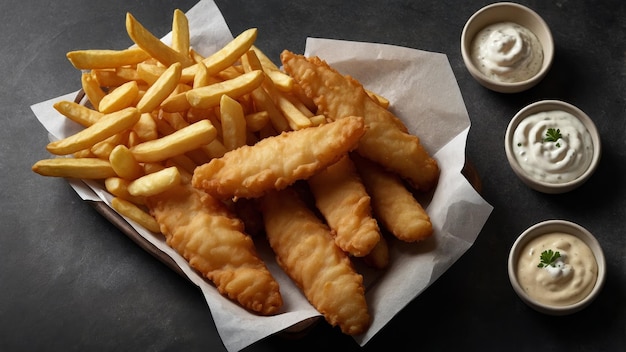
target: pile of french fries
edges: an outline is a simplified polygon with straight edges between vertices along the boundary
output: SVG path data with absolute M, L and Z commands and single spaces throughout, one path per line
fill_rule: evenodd
M 167 45 L 149 31 L 130 12 L 126 18 L 126 31 L 136 46 L 121 50 L 80 50 L 67 53 L 67 58 L 81 73 L 81 85 L 88 102 L 60 101 L 53 106 L 60 114 L 85 127 L 81 131 L 66 138 L 48 143 L 46 148 L 54 157 L 36 162 L 32 168 L 36 173 L 46 176 L 104 180 L 104 186 L 114 197 L 111 205 L 116 211 L 151 231 L 160 232 L 158 224 L 145 208 L 145 198 L 167 190 L 191 175 L 196 167 L 231 150 L 281 132 L 315 126 L 325 122 L 325 116 L 313 114 L 315 107 L 295 86 L 293 79 L 280 70 L 267 56 L 254 45 L 257 35 L 257 28 L 247 29 L 211 56 L 203 57 L 191 47 L 187 16 L 182 11 L 174 10 L 171 45 Z

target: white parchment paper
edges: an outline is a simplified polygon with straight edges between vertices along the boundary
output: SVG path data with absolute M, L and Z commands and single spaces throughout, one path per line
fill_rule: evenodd
M 366 293 L 372 316 L 372 325 L 366 333 L 354 337 L 357 343 L 364 345 L 401 310 L 446 271 L 474 242 L 493 208 L 473 188 L 461 173 L 465 160 L 465 149 L 470 120 L 452 70 L 445 55 L 390 45 L 310 38 L 306 42 L 305 55 L 315 55 L 327 61 L 342 73 L 351 75 L 363 83 L 366 88 L 382 95 L 391 101 L 391 110 L 404 121 L 411 132 L 419 136 L 425 146 L 438 161 L 442 173 L 435 192 L 422 200 L 431 218 L 435 233 L 430 240 L 417 244 L 408 244 L 390 240 L 390 265 L 388 269 L 378 272 L 357 264 L 357 268 L 363 273 L 367 288 Z M 230 351 L 238 351 L 268 336 L 282 331 L 297 324 L 320 316 L 275 262 L 271 250 L 263 241 L 258 242 L 259 252 L 280 284 L 284 305 L 281 313 L 270 317 L 263 317 L 252 314 L 220 295 L 214 287 L 195 272 L 182 257 L 168 246 L 161 235 L 152 233 L 127 218 L 137 232 L 174 260 L 184 272 L 202 291 L 225 347 Z M 190 25 L 191 44 L 202 55 L 210 55 L 233 38 L 223 17 L 213 1 L 202 0 L 187 13 Z M 76 91 L 33 105 L 31 109 L 53 139 L 63 138 L 77 131 L 80 127 L 59 114 L 53 107 L 54 102 L 75 99 Z M 83 200 L 103 201 L 110 206 L 111 197 L 98 181 L 68 180 Z M 170 34 L 162 39 L 169 43 Z M 77 71 L 77 85 L 81 82 Z

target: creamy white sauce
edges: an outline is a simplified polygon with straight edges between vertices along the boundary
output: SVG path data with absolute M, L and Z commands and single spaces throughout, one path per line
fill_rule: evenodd
M 589 132 L 578 118 L 565 111 L 554 110 L 538 113 L 527 117 L 519 123 L 514 132 L 511 149 L 514 153 L 516 159 L 521 168 L 536 180 L 552 183 L 564 183 L 575 179 L 584 173 L 588 168 L 591 162 L 593 154 L 593 143 Z M 559 131 L 562 137 L 556 141 L 545 141 L 549 127 Z
M 502 22 L 488 26 L 480 31 L 475 38 L 472 45 L 472 59 L 479 70 L 488 77 L 503 82 L 520 82 L 530 78 L 539 72 L 543 63 L 543 52 L 541 44 L 535 34 L 523 26 L 510 22 Z
M 579 302 L 589 294 L 595 285 L 598 272 L 597 263 L 591 249 L 581 240 L 575 236 L 569 234 L 556 232 L 540 236 L 530 241 L 522 250 L 518 261 L 516 274 L 521 287 L 528 295 L 545 304 L 562 306 L 569 305 Z M 554 264 L 543 268 L 538 267 L 542 252 L 550 249 L 555 252 L 559 252 L 561 256 Z

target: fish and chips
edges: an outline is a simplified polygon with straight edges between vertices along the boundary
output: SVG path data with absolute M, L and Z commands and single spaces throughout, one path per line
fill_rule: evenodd
M 156 37 L 129 13 L 126 18 L 126 31 L 136 46 L 122 50 L 78 50 L 67 53 L 68 60 L 80 71 L 80 82 L 88 103 L 61 101 L 53 106 L 59 113 L 84 127 L 81 131 L 46 145 L 53 157 L 36 162 L 31 170 L 44 176 L 97 180 L 112 196 L 111 207 L 129 220 L 165 238 L 167 244 L 177 251 L 193 268 L 215 286 L 220 293 L 251 312 L 261 315 L 279 314 L 285 309 L 279 285 L 257 252 L 255 241 L 267 240 L 278 263 L 327 321 L 351 336 L 365 332 L 371 323 L 362 275 L 352 266 L 357 257 L 374 268 L 383 271 L 391 259 L 383 229 L 395 235 L 394 241 L 417 242 L 433 234 L 429 216 L 411 192 L 431 191 L 440 175 L 436 161 L 388 108 L 391 101 L 364 88 L 356 79 L 342 75 L 319 58 L 309 58 L 286 51 L 281 54 L 283 70 L 254 45 L 258 29 L 249 28 L 213 54 L 205 57 L 191 48 L 186 14 L 176 9 L 172 23 L 172 42 L 169 46 Z

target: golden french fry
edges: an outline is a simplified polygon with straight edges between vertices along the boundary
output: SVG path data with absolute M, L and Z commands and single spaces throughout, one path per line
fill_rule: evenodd
M 104 178 L 115 176 L 115 172 L 108 161 L 96 158 L 54 158 L 52 159 L 44 159 L 37 162 L 32 166 L 32 170 L 37 173 L 44 176 L 72 178 L 87 179 L 106 179 Z
M 205 58 L 201 63 L 190 66 L 184 69 L 181 80 L 187 82 L 191 81 L 196 73 L 199 64 L 204 64 L 207 68 L 208 75 L 214 75 L 231 66 L 246 52 L 250 49 L 257 37 L 257 28 L 252 28 L 243 32 L 215 53 Z
M 133 180 L 144 175 L 143 169 L 126 146 L 122 144 L 119 144 L 113 148 L 109 155 L 109 161 L 114 170 L 119 177 L 130 180 Z
M 162 102 L 160 107 L 163 111 L 168 112 L 183 112 L 188 110 L 191 106 L 188 100 L 185 91 L 177 94 L 169 96 Z
M 291 92 L 293 88 L 294 84 L 294 79 L 290 76 L 281 71 L 277 70 L 267 69 L 263 66 L 265 72 L 274 84 L 277 89 L 283 92 Z
M 126 20 L 126 28 L 129 36 L 138 47 L 142 49 L 158 61 L 167 67 L 168 67 L 177 62 L 179 62 L 184 67 L 194 64 L 193 60 L 189 57 L 188 53 L 182 54 L 171 48 L 164 43 L 158 38 L 151 33 L 129 13 L 127 13 Z
M 182 66 L 177 62 L 171 65 L 157 80 L 146 92 L 137 104 L 137 107 L 141 113 L 150 112 L 156 109 L 174 90 L 177 86 L 180 78 Z
M 259 131 L 268 124 L 270 119 L 268 111 L 259 111 L 245 115 L 245 122 L 247 130 L 253 132 L 257 132 Z
M 381 106 L 385 108 L 388 108 L 390 104 L 389 100 L 382 96 L 374 92 L 367 90 L 366 91 L 366 92 L 370 98 L 371 98 Z
M 94 76 L 90 73 L 81 73 L 81 82 L 82 88 L 89 101 L 94 109 L 97 109 L 101 100 L 106 94 L 101 88 L 99 83 Z
M 67 155 L 85 149 L 90 148 L 97 143 L 106 139 L 116 134 L 132 127 L 139 119 L 140 115 L 137 109 L 132 106 L 114 113 L 105 115 L 92 125 L 77 133 L 66 138 L 49 143 L 46 148 L 50 153 L 58 155 Z
M 276 105 L 288 122 L 291 129 L 296 130 L 312 126 L 312 123 L 309 118 L 305 115 L 282 93 L 276 89 L 271 81 L 265 80 L 263 86 L 271 97 L 273 98 Z
M 266 68 L 274 70 L 279 70 L 279 67 L 259 48 L 255 45 L 252 45 L 250 49 L 253 50 L 264 68 Z
M 172 25 L 172 48 L 179 53 L 184 55 L 188 55 L 190 48 L 190 38 L 189 31 L 188 20 L 184 12 L 178 9 L 174 10 Z
M 144 170 L 145 175 L 149 174 L 165 169 L 165 167 L 162 163 L 158 162 L 152 162 L 150 163 L 145 163 L 143 164 Z
M 156 123 L 150 113 L 142 113 L 139 119 L 135 125 L 133 125 L 132 129 L 137 135 L 140 140 L 145 142 L 146 141 L 153 140 L 158 138 L 158 132 Z
M 293 128 L 290 118 L 284 115 L 283 111 L 279 107 L 275 98 L 265 87 L 267 86 L 274 94 L 278 94 L 277 90 L 273 88 L 271 80 L 264 74 L 264 79 L 262 84 L 263 88 L 255 89 L 251 94 L 253 100 L 258 109 L 267 111 L 270 116 L 270 119 L 275 130 L 279 132 L 285 131 Z M 263 72 L 263 67 L 255 52 L 251 50 L 241 57 L 242 63 L 245 71 L 252 72 L 255 70 L 259 70 Z
M 145 197 L 137 196 L 132 196 L 128 191 L 128 186 L 132 180 L 125 179 L 118 177 L 110 177 L 106 178 L 104 182 L 106 190 L 114 196 L 128 201 L 138 205 L 145 205 Z
M 74 67 L 81 70 L 115 68 L 130 65 L 134 65 L 146 60 L 151 56 L 148 53 L 139 48 L 128 48 L 130 49 L 118 50 L 99 50 L 101 49 L 85 50 L 71 51 L 66 54 L 67 57 Z
M 264 78 L 263 72 L 259 70 L 255 70 L 244 74 L 233 79 L 213 84 L 208 86 L 191 89 L 186 94 L 188 101 L 192 107 L 206 109 L 217 106 L 219 103 L 222 95 L 226 94 L 235 99 L 240 96 L 248 93 L 260 86 Z
M 206 86 L 211 84 L 218 83 L 220 79 L 214 78 L 215 77 L 209 75 L 207 67 L 204 65 L 198 65 L 197 68 L 196 73 L 193 80 L 193 84 L 192 87 L 195 88 Z
M 139 63 L 136 68 L 137 72 L 137 75 L 145 82 L 149 85 L 153 85 L 166 69 L 165 67 L 153 64 L 147 63 Z
M 327 122 L 326 116 L 324 115 L 316 115 L 310 118 L 313 126 L 318 126 L 322 124 Z
M 201 120 L 184 128 L 158 139 L 145 142 L 130 148 L 133 155 L 138 162 L 153 162 L 162 161 L 172 157 L 198 148 L 211 142 L 216 137 L 217 133 L 216 128 L 207 120 Z
M 130 81 L 137 81 L 141 80 L 141 78 L 138 74 L 136 68 L 137 67 L 124 66 L 123 67 L 119 67 L 115 68 L 115 72 L 117 76 L 125 80 Z
M 104 87 L 117 87 L 122 85 L 128 82 L 126 78 L 119 76 L 115 70 L 107 69 L 95 69 L 91 71 L 92 75 L 97 82 L 99 86 Z
M 101 118 L 104 114 L 95 110 L 89 108 L 81 104 L 69 101 L 59 101 L 52 106 L 60 113 L 69 119 L 80 124 L 85 127 L 90 126 Z
M 211 158 L 218 158 L 223 156 L 227 151 L 225 146 L 217 139 L 215 139 L 210 143 L 199 148 L 203 151 Z
M 227 150 L 232 150 L 237 148 L 246 144 L 246 123 L 242 107 L 237 101 L 225 94 L 223 94 L 220 103 L 220 113 L 222 125 L 222 140 Z
M 139 89 L 136 81 L 129 81 L 116 88 L 102 98 L 98 107 L 99 111 L 106 114 L 121 110 L 130 107 L 135 101 L 139 93 Z
M 173 166 L 148 174 L 136 179 L 129 184 L 127 189 L 130 194 L 134 196 L 142 196 L 146 197 L 155 195 L 167 190 L 181 183 L 181 176 L 177 167 Z
M 116 197 L 112 199 L 111 204 L 112 208 L 122 215 L 136 222 L 136 223 L 150 231 L 158 233 L 160 232 L 160 227 L 155 219 L 149 214 L 140 208 L 136 205 L 126 200 Z

